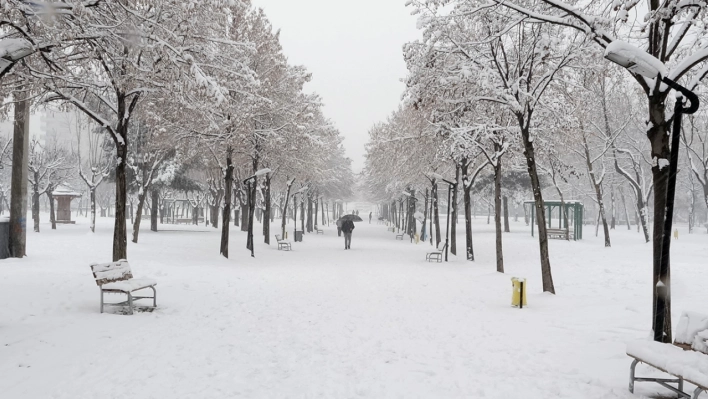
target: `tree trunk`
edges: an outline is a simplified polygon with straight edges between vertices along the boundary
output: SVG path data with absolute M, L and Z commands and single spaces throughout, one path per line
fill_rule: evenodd
M 242 196 L 240 192 L 239 195 L 241 218 L 241 231 L 246 232 L 248 231 L 248 204 L 249 198 L 247 193 L 246 197 L 244 202 L 243 194 Z
M 146 197 L 146 192 L 147 188 L 143 188 L 141 193 L 138 196 L 138 203 L 136 216 L 134 220 L 133 227 L 133 235 L 132 242 L 138 243 L 139 230 L 142 218 L 143 210 L 144 205 Z M 132 209 L 132 203 L 131 206 Z
M 307 232 L 310 233 L 313 231 L 313 206 L 312 199 L 310 195 L 308 195 L 307 198 Z
M 463 198 L 465 217 L 466 253 L 467 260 L 474 261 L 474 257 L 472 233 L 472 228 L 471 221 L 472 217 L 471 200 L 471 182 L 469 181 L 470 177 L 468 171 L 469 166 L 467 161 L 465 160 L 462 165 Z
M 32 215 L 34 227 L 34 232 L 40 232 L 39 221 L 40 223 L 39 206 L 39 196 L 37 184 L 38 184 L 37 180 L 34 181 L 37 182 L 33 185 L 32 204 Z M 35 175 L 39 175 L 36 172 Z
M 210 220 L 211 218 L 211 223 L 213 228 L 218 229 L 219 225 L 219 221 L 220 199 L 217 202 L 215 199 L 215 205 L 211 206 L 210 207 L 211 213 Z
M 159 190 L 154 187 L 151 191 L 151 198 L 152 196 L 151 203 L 151 231 L 156 232 L 158 231 L 158 227 L 159 204 Z
M 326 217 L 327 213 L 325 209 L 326 204 L 327 204 L 323 197 L 321 201 L 321 221 L 322 225 L 325 225 L 326 221 Z
M 90 229 L 93 234 L 95 231 L 96 209 L 96 189 L 95 187 L 90 189 Z
M 614 185 L 611 185 L 611 220 L 610 229 L 615 229 L 616 225 L 616 205 L 615 194 Z M 606 240 L 606 242 L 605 246 L 608 247 L 608 240 Z
M 441 241 L 440 234 L 439 212 L 438 201 L 438 190 L 437 183 L 433 180 L 432 190 L 433 212 L 434 217 L 436 242 L 436 247 L 438 247 Z
M 51 229 L 56 230 L 56 222 L 55 213 L 54 200 L 52 192 L 53 192 L 53 187 L 49 187 L 47 190 L 46 194 L 49 201 L 50 211 L 50 217 Z
M 318 221 L 319 202 L 319 200 L 316 195 L 316 197 L 314 201 L 314 212 L 313 210 L 314 216 L 314 226 L 318 226 L 319 228 Z
M 455 184 L 454 189 L 452 197 L 452 203 L 448 205 L 453 207 L 450 213 L 452 219 L 450 224 L 451 226 L 451 230 L 450 235 L 451 239 L 450 246 L 450 251 L 453 255 L 457 255 L 456 246 L 456 228 L 458 216 L 457 211 L 458 193 L 458 189 L 460 182 L 460 166 L 458 162 L 455 169 Z
M 620 190 L 620 195 L 623 205 L 625 213 L 626 221 L 628 230 L 631 230 L 631 224 L 629 215 L 626 203 L 626 200 L 624 195 L 623 190 Z
M 493 165 L 494 169 L 494 177 L 495 181 L 494 206 L 495 210 L 494 214 L 495 224 L 496 248 L 496 260 L 497 272 L 504 273 L 503 249 L 502 246 L 502 224 L 501 220 L 502 208 L 501 187 L 502 167 L 501 158 L 496 158 L 496 164 Z M 495 143 L 495 150 L 499 151 L 501 146 Z
M 415 216 L 416 210 L 416 191 L 413 189 L 411 189 L 411 195 L 409 205 L 409 215 L 407 233 L 412 240 L 416 233 L 416 220 Z
M 604 209 L 604 204 L 602 192 L 602 186 L 600 182 L 598 182 L 594 172 L 594 168 L 591 162 L 592 160 L 589 150 L 589 146 L 585 135 L 583 132 L 583 145 L 585 156 L 587 170 L 590 181 L 595 191 L 596 198 L 599 208 L 599 214 L 603 224 L 603 229 L 605 241 L 605 247 L 611 247 L 610 236 Z
M 536 208 L 536 221 L 538 225 L 538 231 L 542 279 L 543 291 L 555 294 L 551 268 L 549 257 L 547 231 L 545 221 L 545 210 L 543 204 L 543 199 L 535 161 L 536 159 L 533 142 L 530 137 L 529 128 L 525 127 L 523 118 L 519 117 L 524 148 L 524 153 L 527 163 L 527 170 L 531 180 L 531 184 Z
M 123 143 L 116 143 L 116 153 L 118 161 L 116 167 L 116 186 L 115 215 L 113 245 L 113 252 L 112 254 L 114 262 L 123 259 L 127 259 L 127 236 L 126 213 L 127 188 L 126 173 L 127 147 L 127 125 L 123 125 L 123 131 L 119 131 L 123 139 Z
M 503 196 L 502 198 L 503 202 L 503 207 L 504 227 L 504 232 L 510 232 L 509 219 L 508 201 L 508 197 L 507 196 Z
M 18 95 L 13 95 L 16 102 L 14 106 L 13 141 L 12 168 L 10 210 L 10 222 L 9 245 L 10 257 L 21 258 L 26 255 L 26 225 L 28 189 L 28 172 L 30 106 L 29 102 L 21 99 Z
M 282 216 L 281 233 L 281 239 L 285 239 L 286 220 L 287 216 L 287 212 L 288 204 L 290 196 L 290 193 L 294 179 L 287 184 L 287 189 L 285 197 L 285 202 L 283 208 Z
M 654 201 L 653 224 L 653 283 L 652 287 L 653 303 L 653 331 L 661 330 L 663 342 L 668 343 L 672 342 L 671 314 L 671 295 L 670 266 L 662 274 L 661 266 L 663 234 L 668 186 L 669 171 L 668 167 L 661 168 L 657 165 L 652 167 Z M 670 159 L 668 124 L 665 118 L 665 94 L 649 97 L 649 128 L 647 135 L 651 143 L 651 159 Z M 663 326 L 656 325 L 657 303 L 657 297 L 656 286 L 661 281 L 666 289 L 663 312 L 664 316 Z M 671 254 L 662 254 L 667 257 Z
M 427 188 L 426 188 L 424 200 L 424 206 L 423 215 L 424 215 L 422 224 L 421 229 L 420 239 L 423 241 L 427 240 L 426 239 L 426 231 L 428 215 L 428 209 L 427 211 L 429 200 L 429 192 Z
M 222 222 L 222 229 L 220 250 L 220 254 L 226 258 L 229 258 L 229 231 L 230 227 L 231 205 L 233 186 L 233 175 L 234 167 L 232 163 L 232 153 L 233 151 L 231 147 L 227 147 L 226 154 L 226 168 L 224 180 L 225 184 L 224 189 L 224 208 L 222 214 L 223 219 Z
M 691 234 L 693 233 L 694 224 L 695 220 L 695 197 L 693 188 L 693 186 L 689 192 L 690 199 L 689 197 L 688 221 L 688 233 Z

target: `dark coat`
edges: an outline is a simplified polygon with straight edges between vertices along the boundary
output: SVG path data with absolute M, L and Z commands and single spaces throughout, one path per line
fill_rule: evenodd
M 345 220 L 342 224 L 342 228 L 341 228 L 344 233 L 351 233 L 355 227 L 353 221 L 349 220 Z

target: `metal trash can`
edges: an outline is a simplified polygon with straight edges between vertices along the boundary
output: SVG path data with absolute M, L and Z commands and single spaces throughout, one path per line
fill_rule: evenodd
M 295 233 L 295 237 L 294 241 L 298 242 L 302 242 L 303 235 L 303 231 L 299 230 L 296 230 Z
M 0 217 L 0 259 L 5 259 L 10 257 L 9 246 L 9 237 L 10 221 L 9 217 Z

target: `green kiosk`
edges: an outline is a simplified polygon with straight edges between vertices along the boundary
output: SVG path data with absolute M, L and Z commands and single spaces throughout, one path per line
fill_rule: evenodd
M 582 239 L 583 216 L 584 208 L 583 204 L 579 201 L 575 200 L 569 200 L 562 203 L 559 201 L 544 201 L 543 205 L 545 209 L 547 220 L 547 232 L 549 238 L 558 238 L 578 240 Z M 535 201 L 524 201 L 524 207 L 530 207 L 531 223 L 530 221 L 532 237 L 534 235 L 534 227 L 536 223 L 536 218 Z M 556 211 L 558 219 L 558 228 L 553 228 L 553 221 L 554 211 Z M 562 206 L 564 205 L 568 216 L 567 223 L 563 223 L 563 217 Z M 567 226 L 569 222 L 571 226 Z

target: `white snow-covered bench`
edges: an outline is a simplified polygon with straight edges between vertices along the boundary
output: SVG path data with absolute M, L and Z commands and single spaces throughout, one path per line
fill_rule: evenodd
M 275 235 L 276 240 L 278 245 L 278 250 L 291 250 L 291 242 L 282 239 L 281 235 Z
M 399 233 L 401 234 L 397 234 L 395 237 L 396 240 L 403 240 L 404 235 L 406 234 L 403 233 Z
M 548 238 L 557 238 L 567 240 L 569 239 L 569 231 L 565 229 L 558 229 L 548 228 L 547 231 L 546 229 Z
M 708 316 L 693 312 L 684 312 L 680 317 L 676 331 L 675 339 L 673 344 L 669 344 L 646 340 L 633 341 L 628 343 L 626 353 L 634 359 L 630 368 L 630 376 L 629 389 L 633 394 L 635 381 L 655 382 L 677 394 L 679 398 L 686 398 L 697 399 L 702 392 L 708 390 Z M 635 372 L 636 366 L 640 361 L 677 378 L 656 378 L 636 377 Z M 695 385 L 696 387 L 691 395 L 683 391 L 684 381 Z M 677 383 L 677 388 L 673 387 L 668 383 Z
M 442 257 L 445 250 L 447 244 L 442 244 L 441 242 L 442 246 L 440 247 L 439 245 L 435 252 L 433 251 L 426 254 L 426 261 L 431 262 L 435 259 L 438 263 L 442 262 Z
M 146 278 L 138 279 L 134 279 L 128 261 L 123 259 L 116 262 L 104 263 L 94 263 L 90 265 L 95 280 L 100 289 L 100 312 L 103 313 L 104 305 L 115 306 L 129 306 L 130 314 L 133 314 L 133 301 L 140 299 L 153 299 L 153 307 L 156 307 L 156 293 L 155 286 L 157 283 L 155 280 Z M 128 300 L 123 302 L 115 303 L 104 303 L 104 293 L 112 293 L 127 294 Z M 153 296 L 135 296 L 131 293 L 147 288 L 151 288 L 153 292 Z
M 324 234 L 323 230 L 318 228 L 315 224 L 314 229 L 316 232 L 316 234 Z

